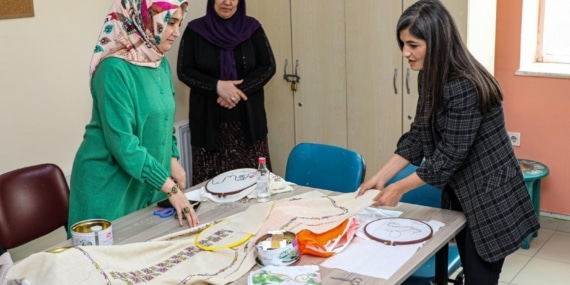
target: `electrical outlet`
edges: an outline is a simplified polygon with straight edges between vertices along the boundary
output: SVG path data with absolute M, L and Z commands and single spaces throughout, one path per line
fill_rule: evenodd
M 508 132 L 509 137 L 511 141 L 512 146 L 520 146 L 520 142 L 521 136 L 520 138 L 520 133 L 512 132 Z

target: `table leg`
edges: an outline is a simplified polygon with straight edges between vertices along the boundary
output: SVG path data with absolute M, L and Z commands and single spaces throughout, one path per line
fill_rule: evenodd
M 532 233 L 528 235 L 523 242 L 522 246 L 520 247 L 523 249 L 528 249 L 530 248 L 530 244 L 533 237 L 534 233 Z
M 539 179 L 534 183 L 533 192 L 533 198 L 532 196 L 534 207 L 535 205 L 535 211 L 538 218 L 540 215 L 539 204 L 540 206 L 540 198 L 541 184 L 541 180 Z M 538 235 L 538 231 L 536 231 L 533 235 L 533 237 L 537 237 Z
M 435 284 L 442 285 L 446 285 L 448 282 L 448 244 L 446 244 L 436 253 L 435 260 Z
M 540 179 L 536 180 L 526 181 L 525 183 L 534 208 L 535 213 L 538 217 L 539 213 L 539 203 Z M 532 239 L 537 236 L 537 232 L 535 232 L 528 235 L 523 242 L 522 246 L 520 247 L 523 249 L 529 249 Z

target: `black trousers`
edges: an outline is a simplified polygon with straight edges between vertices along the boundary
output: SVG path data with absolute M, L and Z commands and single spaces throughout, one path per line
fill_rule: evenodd
M 472 236 L 471 231 L 467 225 L 465 228 L 456 235 L 456 240 L 465 278 L 465 285 L 497 285 L 504 262 L 504 258 L 495 262 L 488 262 L 482 259 L 477 252 Z M 463 212 L 463 210 L 459 202 L 452 189 L 446 188 L 443 192 L 443 207 L 450 209 Z

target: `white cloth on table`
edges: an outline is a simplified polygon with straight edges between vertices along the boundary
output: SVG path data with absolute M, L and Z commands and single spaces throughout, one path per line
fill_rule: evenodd
M 218 203 L 229 203 L 238 201 L 246 197 L 249 199 L 253 199 L 257 197 L 257 187 L 258 186 L 254 185 L 246 189 L 235 194 L 229 195 L 222 197 L 207 192 L 204 186 L 192 191 L 186 193 L 187 199 L 194 201 L 198 201 L 211 200 Z M 290 192 L 294 190 L 293 185 L 295 185 L 294 183 L 288 182 L 279 176 L 271 172 L 270 179 L 270 194 L 276 194 L 286 192 Z
M 85 285 L 111 284 L 115 285 L 132 284 L 196 284 L 205 281 L 209 284 L 221 285 L 230 283 L 247 274 L 255 265 L 254 244 L 260 236 L 271 230 L 282 229 L 296 232 L 300 229 L 307 228 L 315 232 L 322 232 L 338 225 L 345 219 L 353 216 L 369 206 L 372 199 L 377 193 L 369 191 L 362 196 L 355 198 L 353 193 L 328 196 L 316 191 L 284 199 L 263 203 L 252 203 L 245 211 L 222 220 L 205 224 L 151 241 L 121 245 L 101 246 L 81 246 L 73 247 L 58 253 L 41 252 L 33 254 L 14 265 L 6 276 L 7 280 L 17 280 L 28 279 L 32 284 Z M 232 248 L 221 247 L 235 241 L 232 237 L 241 238 L 249 233 L 255 234 L 249 240 Z M 196 238 L 204 246 L 221 248 L 212 251 L 199 249 L 195 243 Z
M 1 255 L 0 256 L 0 284 L 4 284 L 5 277 L 8 271 L 8 269 L 12 267 L 13 263 L 11 256 L 9 252 L 6 252 Z

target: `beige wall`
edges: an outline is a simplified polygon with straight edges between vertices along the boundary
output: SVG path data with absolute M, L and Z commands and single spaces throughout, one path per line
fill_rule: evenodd
M 70 174 L 75 152 L 81 142 L 85 125 L 90 118 L 92 101 L 90 96 L 88 70 L 93 48 L 105 16 L 114 0 L 78 1 L 50 0 L 52 1 L 34 1 L 35 16 L 30 18 L 0 20 L 0 40 L 2 44 L 0 55 L 0 131 L 2 135 L 0 145 L 0 173 L 32 164 L 47 162 L 58 164 L 65 173 Z M 178 110 L 176 120 L 186 119 L 188 107 L 188 89 L 176 80 Z M 189 19 L 205 13 L 205 0 L 192 0 Z M 174 70 L 178 43 L 168 56 Z

